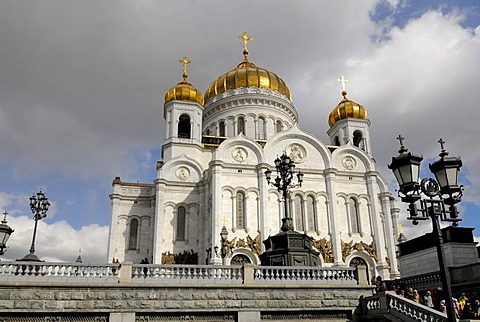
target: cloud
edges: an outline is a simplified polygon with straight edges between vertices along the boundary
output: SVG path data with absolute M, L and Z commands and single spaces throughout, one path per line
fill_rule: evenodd
M 108 242 L 108 227 L 96 225 L 96 224 L 85 226 L 78 230 L 74 229 L 64 220 L 50 223 L 43 220 L 38 222 L 37 234 L 35 244 L 35 254 L 41 259 L 46 261 L 75 262 L 80 249 L 83 263 L 103 263 L 107 262 L 106 255 L 106 246 Z M 15 229 L 10 238 L 7 244 L 8 248 L 2 260 L 15 260 L 21 258 L 29 253 L 29 249 L 32 241 L 34 222 L 31 217 L 23 216 L 10 217 L 8 219 L 8 225 Z

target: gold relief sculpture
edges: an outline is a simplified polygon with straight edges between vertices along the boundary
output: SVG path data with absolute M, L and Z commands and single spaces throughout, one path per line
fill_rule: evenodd
M 325 263 L 334 263 L 334 255 L 331 242 L 326 240 L 326 238 L 323 238 L 319 240 L 313 240 L 312 243 L 315 248 L 318 249 L 323 258 Z
M 247 245 L 244 239 L 239 239 L 237 242 L 236 247 L 247 248 Z
M 166 252 L 162 253 L 162 264 L 198 264 L 198 253 L 192 249 L 189 251 L 184 251 L 180 253 L 176 254 L 168 252 Z
M 353 240 L 348 243 L 341 241 L 342 253 L 343 262 L 351 253 L 354 250 L 361 252 L 365 252 L 376 261 L 378 261 L 377 253 L 376 252 L 375 245 L 373 241 L 370 245 L 362 241 L 358 243 L 353 244 Z
M 226 254 L 228 255 L 232 254 L 233 250 L 235 247 L 235 245 L 237 237 L 236 237 L 230 241 L 227 240 L 226 243 Z
M 342 258 L 344 262 L 348 256 L 352 253 L 352 249 L 354 248 L 353 244 L 353 240 L 348 243 L 344 242 L 341 239 L 341 242 Z
M 254 240 L 249 236 L 247 234 L 247 240 L 248 246 L 252 252 L 258 255 L 262 254 L 261 253 L 261 238 L 259 233 Z

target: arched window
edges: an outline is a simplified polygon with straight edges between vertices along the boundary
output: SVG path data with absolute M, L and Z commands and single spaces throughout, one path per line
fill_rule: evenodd
M 303 208 L 303 200 L 301 196 L 297 195 L 294 198 L 295 219 L 295 229 L 299 231 L 304 231 Z
M 358 203 L 355 199 L 351 198 L 349 201 L 350 213 L 351 233 L 359 233 L 360 222 L 359 219 L 359 214 Z
M 275 133 L 278 133 L 282 131 L 282 122 L 279 120 L 277 120 L 275 124 Z
M 219 136 L 225 137 L 223 136 L 225 136 L 225 122 L 223 121 L 222 120 L 219 124 Z
M 354 146 L 358 147 L 363 149 L 363 136 L 361 131 L 355 131 L 353 134 L 353 142 Z
M 190 124 L 190 118 L 188 115 L 184 114 L 180 116 L 178 126 L 178 137 L 181 138 L 190 138 L 191 125 Z
M 245 196 L 243 192 L 237 192 L 236 197 L 236 228 L 240 229 L 244 229 L 245 227 Z
M 177 219 L 176 236 L 176 240 L 179 241 L 183 241 L 185 240 L 186 220 L 186 211 L 185 207 L 181 206 L 182 207 L 178 207 L 177 214 Z
M 137 249 L 138 237 L 138 220 L 136 219 L 132 219 L 130 222 L 129 240 L 128 249 L 131 250 L 135 250 Z
M 261 117 L 258 120 L 258 139 L 260 140 L 264 140 L 266 139 L 265 126 L 265 119 Z
M 243 117 L 239 117 L 237 123 L 237 134 L 245 134 L 245 121 Z
M 317 224 L 316 225 L 317 220 L 315 210 L 315 201 L 313 197 L 311 196 L 307 196 L 306 201 L 307 213 L 308 231 L 312 231 L 316 230 Z
M 340 141 L 338 136 L 335 136 L 334 140 L 334 144 L 337 146 L 340 146 Z

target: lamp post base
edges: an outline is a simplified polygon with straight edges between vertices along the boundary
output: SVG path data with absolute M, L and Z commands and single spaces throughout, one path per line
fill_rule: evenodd
M 39 259 L 35 254 L 34 252 L 30 252 L 30 253 L 26 255 L 23 258 L 15 260 L 17 261 L 21 261 L 38 262 L 43 262 L 43 260 Z

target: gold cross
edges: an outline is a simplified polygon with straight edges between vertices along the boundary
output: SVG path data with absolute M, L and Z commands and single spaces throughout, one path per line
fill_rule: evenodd
M 342 90 L 345 91 L 346 91 L 346 85 L 348 82 L 348 80 L 344 78 L 343 74 L 339 79 L 336 80 L 342 84 Z
M 253 37 L 250 36 L 246 33 L 248 32 L 245 32 L 237 37 L 240 39 L 243 39 L 244 49 L 244 50 L 248 50 L 247 46 L 248 42 L 249 41 L 253 40 Z
M 193 62 L 187 58 L 189 57 L 185 56 L 183 58 L 179 60 L 180 61 L 178 62 L 183 64 L 183 73 L 182 75 L 184 79 L 185 82 L 188 76 L 187 67 L 187 66 Z
M 6 216 L 10 214 L 6 211 L 3 213 L 4 217 L 4 222 L 6 220 Z

